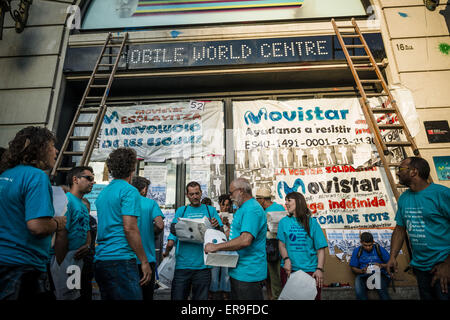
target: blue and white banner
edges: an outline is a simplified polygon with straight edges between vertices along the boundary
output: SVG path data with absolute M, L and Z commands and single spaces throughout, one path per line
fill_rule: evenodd
M 373 137 L 368 128 L 357 98 L 319 99 L 278 101 L 265 100 L 233 102 L 235 162 L 237 176 L 248 178 L 252 183 L 254 189 L 263 186 L 270 188 L 276 202 L 284 204 L 285 196 L 293 190 L 304 194 L 313 215 L 323 228 L 355 229 L 360 228 L 386 228 L 395 226 L 394 211 L 395 200 L 383 169 L 373 165 L 378 159 Z M 389 132 L 388 141 L 398 138 Z M 379 121 L 391 121 L 389 117 L 380 118 Z
M 193 157 L 199 157 L 213 155 L 224 155 L 223 138 L 223 101 L 183 101 L 178 102 L 120 107 L 109 107 L 105 116 L 98 139 L 98 144 L 92 154 L 91 161 L 102 161 L 106 159 L 111 151 L 120 147 L 130 147 L 136 150 L 138 157 L 148 161 L 163 162 L 167 159 L 174 158 L 180 158 L 187 159 Z

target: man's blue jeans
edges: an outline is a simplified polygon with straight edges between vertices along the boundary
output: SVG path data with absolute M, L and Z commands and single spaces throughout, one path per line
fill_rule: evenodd
M 95 261 L 95 278 L 99 286 L 102 300 L 143 300 L 142 290 L 139 284 L 139 269 L 135 259 L 129 260 L 115 260 Z
M 438 279 L 432 287 L 431 283 L 433 276 L 429 271 L 422 271 L 418 269 L 413 268 L 414 273 L 416 277 L 418 283 L 419 295 L 421 300 L 449 300 L 449 293 L 443 293 L 441 287 L 440 282 Z
M 33 266 L 0 266 L 0 300 L 45 300 L 49 299 L 48 293 L 50 289 L 46 272 L 37 271 Z
M 359 300 L 368 300 L 367 291 L 368 290 L 366 285 L 367 279 L 367 278 L 372 275 L 368 274 L 360 274 L 356 276 L 355 281 L 355 288 L 356 298 Z M 381 289 L 376 289 L 377 292 L 380 298 L 380 300 L 391 300 L 391 299 L 388 292 L 388 287 L 390 279 L 385 275 L 386 274 L 381 273 Z
M 208 268 L 204 269 L 197 270 L 187 269 L 175 269 L 174 276 L 172 283 L 171 292 L 171 300 L 187 300 L 189 296 L 192 286 L 192 300 L 208 300 L 208 293 L 211 281 L 211 270 Z

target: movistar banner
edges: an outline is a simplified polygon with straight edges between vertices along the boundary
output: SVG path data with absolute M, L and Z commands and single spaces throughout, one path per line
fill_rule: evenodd
M 304 194 L 311 211 L 323 228 L 358 228 L 391 227 L 395 225 L 393 205 L 395 202 L 383 169 L 373 165 L 377 160 L 377 152 L 357 98 L 342 98 L 338 99 L 313 99 L 280 101 L 262 100 L 233 102 L 234 128 L 234 139 L 236 174 L 251 180 L 255 188 L 265 186 L 271 189 L 276 202 L 283 204 L 287 194 L 294 191 Z M 396 140 L 401 133 L 397 132 L 383 133 L 387 142 Z M 389 116 L 378 117 L 380 122 L 390 122 L 396 120 Z M 376 104 L 375 99 L 370 102 Z

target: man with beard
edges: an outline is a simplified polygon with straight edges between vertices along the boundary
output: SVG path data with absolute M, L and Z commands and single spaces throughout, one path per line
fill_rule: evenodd
M 398 208 L 395 220 L 397 224 L 391 238 L 391 247 L 390 258 L 387 264 L 387 268 L 390 274 L 397 269 L 397 257 L 407 233 L 409 237 L 412 251 L 412 259 L 410 263 L 413 268 L 418 283 L 420 298 L 424 300 L 436 299 L 443 300 L 449 300 L 448 285 L 450 278 L 450 189 L 444 186 L 428 182 L 430 167 L 426 160 L 418 157 L 409 157 L 400 163 L 397 174 L 400 184 L 410 187 L 400 197 L 398 201 Z
M 239 255 L 239 259 L 236 268 L 230 268 L 231 296 L 231 300 L 264 300 L 262 288 L 263 282 L 267 277 L 266 242 L 267 221 L 266 214 L 263 209 L 259 204 L 252 196 L 252 191 L 250 183 L 245 179 L 239 178 L 231 182 L 230 187 L 230 198 L 239 208 L 234 215 L 231 226 L 230 241 L 217 244 L 208 243 L 205 247 L 205 252 L 230 251 L 237 251 Z
M 83 258 L 88 254 L 91 242 L 89 218 L 89 211 L 82 199 L 84 195 L 91 192 L 94 184 L 94 178 L 93 169 L 88 166 L 80 166 L 72 169 L 68 175 L 67 180 L 70 190 L 66 195 L 68 200 L 66 216 L 67 218 L 66 228 L 56 234 L 55 243 L 55 255 L 51 263 L 51 267 L 52 277 L 54 281 L 56 294 L 57 299 L 74 299 L 80 297 L 80 291 L 77 289 L 69 289 L 65 284 L 67 277 L 67 271 L 63 262 L 65 260 L 75 262 L 81 269 L 83 266 Z M 58 282 L 62 282 L 62 286 L 57 285 Z

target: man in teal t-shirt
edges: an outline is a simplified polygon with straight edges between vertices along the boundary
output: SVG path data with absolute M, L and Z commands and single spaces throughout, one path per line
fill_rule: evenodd
M 267 232 L 266 248 L 268 268 L 268 277 L 266 280 L 267 288 L 271 290 L 268 293 L 269 299 L 277 300 L 282 290 L 280 275 L 280 256 L 278 246 L 278 241 L 274 233 Z M 272 201 L 272 194 L 270 188 L 265 187 L 257 189 L 256 194 L 256 199 L 265 211 L 267 213 L 277 211 L 285 211 L 285 209 L 282 205 Z
M 151 280 L 151 269 L 143 247 L 137 220 L 141 213 L 140 200 L 140 194 L 130 183 L 136 167 L 136 152 L 130 148 L 119 148 L 110 153 L 106 163 L 109 171 L 114 179 L 109 184 L 99 195 L 96 202 L 98 222 L 97 243 L 95 258 L 95 276 L 103 300 L 143 300 L 141 287 Z M 140 277 L 136 258 L 140 259 L 143 276 Z
M 150 282 L 146 285 L 142 286 L 143 298 L 145 300 L 153 300 L 155 281 L 156 254 L 155 249 L 155 230 L 158 235 L 164 228 L 164 216 L 156 201 L 153 200 L 146 197 L 150 183 L 150 181 L 143 177 L 137 176 L 132 179 L 132 185 L 139 191 L 140 195 L 141 214 L 138 220 L 138 225 L 140 232 L 143 246 L 152 271 L 152 276 Z M 140 270 L 140 276 L 142 276 L 142 271 Z M 140 266 L 140 261 L 137 262 Z
M 412 252 L 412 258 L 411 263 L 418 282 L 420 298 L 424 300 L 434 299 L 449 300 L 448 285 L 450 278 L 450 189 L 444 186 L 428 182 L 430 167 L 426 160 L 418 157 L 409 157 L 401 162 L 397 174 L 400 183 L 409 187 L 400 197 L 398 201 L 398 208 L 395 220 L 397 224 L 392 235 L 390 259 L 387 265 L 387 269 L 390 273 L 397 268 L 396 259 L 407 233 L 410 240 Z
M 83 196 L 91 192 L 94 184 L 94 178 L 93 169 L 88 166 L 74 167 L 68 174 L 67 181 L 71 191 L 66 193 L 68 201 L 66 215 L 67 220 L 65 230 L 61 232 L 57 232 L 55 239 L 54 251 L 55 255 L 50 264 L 52 277 L 55 284 L 55 291 L 57 300 L 72 300 L 80 297 L 80 289 L 69 289 L 66 285 L 68 276 L 66 268 L 66 264 L 77 264 L 80 268 L 84 268 L 83 259 L 88 253 L 91 240 L 90 233 L 89 216 L 89 212 L 86 206 L 82 201 Z
M 211 279 L 211 267 L 204 264 L 203 244 L 199 243 L 194 243 L 177 240 L 177 236 L 172 233 L 169 235 L 164 256 L 167 256 L 172 248 L 177 242 L 176 251 L 176 263 L 174 277 L 172 282 L 171 295 L 171 300 L 187 300 L 192 286 L 192 300 L 207 300 Z M 186 191 L 186 195 L 190 201 L 190 205 L 178 208 L 172 223 L 174 224 L 178 222 L 178 218 L 186 218 L 195 219 L 207 217 L 214 228 L 222 227 L 222 223 L 217 211 L 214 207 L 205 205 L 200 202 L 202 193 L 201 186 L 197 182 L 193 181 L 187 184 Z
M 252 191 L 251 184 L 245 179 L 239 178 L 230 183 L 230 198 L 239 208 L 234 215 L 230 235 L 230 241 L 218 244 L 208 243 L 205 247 L 205 252 L 228 251 L 237 251 L 239 255 L 238 263 L 235 268 L 230 268 L 231 296 L 232 300 L 263 300 L 262 283 L 267 277 L 266 243 L 267 221 L 266 214 L 263 209 L 259 204 L 252 196 Z

